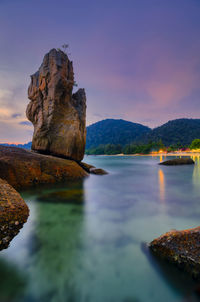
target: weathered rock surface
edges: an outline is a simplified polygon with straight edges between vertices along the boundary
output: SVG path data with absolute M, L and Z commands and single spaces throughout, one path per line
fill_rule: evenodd
M 167 233 L 152 241 L 149 246 L 153 253 L 161 258 L 165 259 L 183 269 L 189 273 L 196 278 L 200 278 L 200 227 L 195 228 L 181 231 L 173 230 Z
M 28 96 L 31 101 L 28 105 L 26 112 L 27 118 L 34 124 L 34 133 L 32 143 L 32 149 L 42 153 L 49 154 L 81 161 L 84 155 L 86 138 L 86 128 L 85 124 L 86 118 L 86 97 L 84 89 L 80 89 L 74 94 L 72 94 L 73 87 L 75 83 L 74 78 L 73 65 L 66 54 L 60 50 L 52 49 L 44 58 L 42 64 L 37 72 L 31 76 L 31 83 L 28 90 Z
M 16 236 L 23 225 L 26 222 L 29 215 L 29 210 L 26 204 L 19 194 L 4 180 L 0 179 L 0 250 L 7 248 L 11 240 Z
M 13 147 L 0 146 L 0 177 L 5 180 L 16 189 L 21 188 L 29 187 L 35 184 L 46 183 L 53 183 L 61 181 L 70 180 L 81 179 L 89 174 L 76 162 L 72 160 L 69 160 L 47 155 L 43 155 L 35 152 Z
M 191 158 L 185 157 L 187 158 L 177 158 L 169 160 L 159 163 L 161 165 L 186 165 L 195 164 L 195 163 Z

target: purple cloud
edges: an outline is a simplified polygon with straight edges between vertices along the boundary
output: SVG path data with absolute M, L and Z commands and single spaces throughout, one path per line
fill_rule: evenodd
M 70 57 L 74 63 L 75 79 L 80 87 L 86 87 L 87 99 L 87 124 L 108 117 L 121 117 L 128 120 L 141 123 L 145 120 L 149 127 L 153 127 L 172 119 L 182 117 L 200 117 L 199 93 L 200 73 L 200 2 L 195 0 L 170 0 L 166 1 L 148 0 L 133 1 L 127 0 L 125 5 L 123 1 L 101 1 L 79 0 L 68 3 L 64 0 L 52 1 L 54 0 L 42 1 L 38 0 L 32 1 L 21 0 L 0 2 L 0 33 L 1 37 L 0 60 L 0 117 L 4 118 L 18 112 L 24 117 L 27 104 L 27 90 L 30 80 L 29 75 L 35 72 L 41 64 L 44 54 L 54 47 L 60 47 L 64 43 L 70 43 Z M 10 133 L 6 134 L 9 140 Z M 34 21 L 37 14 L 37 22 Z

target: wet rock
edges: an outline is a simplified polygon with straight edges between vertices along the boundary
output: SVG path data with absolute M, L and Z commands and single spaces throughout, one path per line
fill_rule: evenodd
M 79 163 L 81 167 L 89 173 L 92 174 L 100 175 L 104 175 L 108 174 L 108 172 L 102 169 L 98 168 L 95 167 L 95 166 L 82 162 Z
M 0 146 L 0 177 L 5 180 L 16 189 L 17 188 L 23 188 L 32 186 L 37 184 L 44 183 L 54 183 L 63 181 L 68 180 L 74 180 L 81 179 L 88 175 L 86 171 L 76 162 L 72 160 L 69 160 L 47 155 L 43 155 L 35 152 L 13 147 Z
M 191 158 L 187 158 L 188 157 L 184 158 L 177 158 L 169 160 L 159 163 L 161 165 L 188 165 L 195 164 L 195 163 Z
M 34 133 L 32 143 L 32 149 L 42 153 L 49 154 L 81 161 L 84 155 L 86 138 L 86 97 L 84 89 L 80 89 L 74 94 L 72 94 L 73 87 L 75 83 L 74 78 L 73 65 L 66 54 L 60 50 L 53 49 L 45 55 L 43 62 L 38 71 L 31 76 L 31 83 L 28 90 L 28 96 L 31 101 L 28 105 L 26 112 L 27 118 L 34 124 Z
M 84 162 L 81 162 L 79 163 L 81 167 L 89 173 L 90 173 L 90 169 L 92 168 L 96 168 L 92 165 L 88 164 Z
M 9 185 L 5 180 L 0 179 L 0 250 L 4 249 L 8 247 L 10 242 L 19 232 L 25 222 L 26 222 L 29 215 L 29 211 L 28 207 L 24 201 L 21 197 L 19 193 L 16 192 L 14 188 Z
M 200 227 L 195 228 L 181 231 L 173 230 L 167 233 L 152 241 L 149 246 L 153 253 L 157 256 L 177 265 L 177 266 L 191 274 L 194 277 L 200 279 Z
M 98 168 L 90 168 L 89 170 L 91 174 L 101 175 L 105 175 L 109 173 L 108 172 L 102 169 Z

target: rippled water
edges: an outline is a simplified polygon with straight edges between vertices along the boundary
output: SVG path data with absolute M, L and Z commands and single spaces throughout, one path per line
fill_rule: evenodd
M 0 302 L 103 302 L 149 302 L 198 301 L 193 291 L 196 286 L 189 277 L 170 265 L 159 262 L 151 256 L 145 244 L 161 234 L 171 229 L 182 229 L 198 226 L 200 219 L 200 167 L 198 157 L 195 166 L 181 166 L 171 167 L 158 165 L 159 157 L 124 157 L 89 156 L 84 160 L 109 171 L 109 175 L 103 176 L 92 175 L 83 181 L 75 183 L 44 187 L 22 193 L 30 208 L 31 216 L 20 233 L 11 243 L 10 247 L 0 253 Z

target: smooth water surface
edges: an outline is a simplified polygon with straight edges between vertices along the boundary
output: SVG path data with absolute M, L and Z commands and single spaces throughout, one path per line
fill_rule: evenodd
M 167 264 L 159 262 L 150 255 L 146 244 L 163 233 L 172 229 L 183 229 L 198 226 L 200 219 L 200 170 L 199 159 L 196 157 L 196 165 L 178 166 L 158 166 L 160 158 L 147 156 L 142 157 L 126 156 L 87 156 L 84 161 L 108 170 L 110 175 L 102 176 L 91 175 L 83 181 L 64 185 L 50 185 L 21 193 L 30 207 L 30 216 L 20 233 L 11 243 L 9 249 L 0 252 L 0 302 L 133 302 L 150 302 L 197 301 L 194 291 L 195 286 L 187 275 Z

